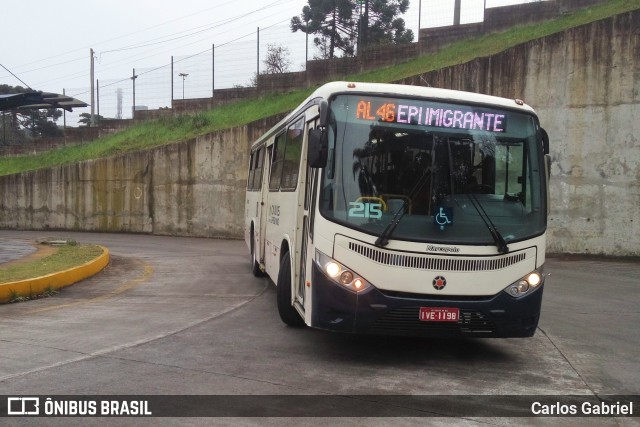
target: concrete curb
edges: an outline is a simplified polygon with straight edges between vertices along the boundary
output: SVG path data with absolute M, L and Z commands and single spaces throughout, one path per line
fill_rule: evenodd
M 68 286 L 86 278 L 93 276 L 108 265 L 110 258 L 109 250 L 105 246 L 101 246 L 103 253 L 94 259 L 79 266 L 58 272 L 35 278 L 0 284 L 0 303 L 9 302 L 14 294 L 22 296 L 29 296 L 38 295 L 49 289 L 59 289 Z

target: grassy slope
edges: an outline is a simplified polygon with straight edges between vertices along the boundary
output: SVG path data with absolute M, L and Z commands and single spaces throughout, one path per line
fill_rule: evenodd
M 58 247 L 52 255 L 38 260 L 30 261 L 25 263 L 11 264 L 7 266 L 0 266 L 0 283 L 5 283 L 37 277 L 68 269 L 83 264 L 96 258 L 104 252 L 99 246 L 95 245 L 81 244 L 83 245 L 66 245 Z
M 150 121 L 84 145 L 64 148 L 33 156 L 27 156 L 0 158 L 0 175 L 5 175 L 114 155 L 180 141 L 215 131 L 241 125 L 279 113 L 290 111 L 309 95 L 313 89 L 305 89 L 290 93 L 265 96 L 194 115 L 168 118 Z M 612 0 L 607 3 L 582 10 L 542 24 L 531 25 L 456 43 L 433 54 L 426 55 L 394 66 L 350 76 L 348 80 L 355 81 L 387 82 L 466 62 L 478 57 L 488 56 L 516 45 L 621 13 L 640 8 L 640 0 Z
M 522 43 L 541 38 L 575 27 L 633 10 L 640 9 L 640 0 L 612 0 L 607 3 L 578 11 L 547 22 L 514 28 L 503 32 L 483 36 L 454 44 L 434 54 L 426 55 L 396 66 L 363 73 L 353 76 L 355 81 L 365 81 L 378 82 L 393 81 L 450 66 L 467 62 L 479 57 L 483 57 L 492 55 Z

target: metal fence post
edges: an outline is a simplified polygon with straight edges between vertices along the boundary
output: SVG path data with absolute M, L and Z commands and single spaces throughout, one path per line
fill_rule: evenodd
M 174 58 L 172 54 L 171 59 L 171 101 L 172 107 L 173 109 L 174 91 Z
M 216 45 L 212 43 L 211 48 L 211 95 L 212 99 L 215 92 L 216 88 Z
M 135 119 L 135 108 L 136 104 L 135 99 L 135 81 L 137 77 L 135 73 L 135 68 L 133 68 L 133 71 L 131 79 L 132 79 L 133 89 L 133 98 L 132 115 L 132 119 Z

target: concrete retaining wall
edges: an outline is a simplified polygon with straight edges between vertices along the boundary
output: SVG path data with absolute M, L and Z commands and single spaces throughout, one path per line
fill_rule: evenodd
M 473 37 L 477 37 L 489 33 L 502 31 L 519 26 L 528 25 L 547 21 L 572 11 L 606 2 L 608 0 L 547 0 L 485 9 L 483 22 L 432 28 L 423 28 L 419 30 L 419 40 L 422 45 L 422 52 L 436 51 L 445 45 Z
M 550 134 L 553 163 L 551 187 L 552 207 L 549 224 L 549 248 L 551 252 L 621 255 L 640 255 L 640 125 L 640 16 L 638 10 L 515 47 L 499 54 L 407 79 L 403 83 L 421 85 L 426 81 L 433 86 L 473 91 L 513 98 L 523 98 L 538 111 L 541 121 Z M 0 178 L 0 227 L 32 229 L 75 229 L 136 232 L 213 237 L 241 237 L 248 147 L 251 142 L 276 122 L 278 117 L 261 122 L 144 152 Z
M 45 230 L 56 229 L 135 232 L 173 235 L 236 238 L 243 234 L 244 192 L 250 143 L 275 124 L 282 117 L 273 117 L 241 127 L 215 133 L 181 143 L 163 146 L 156 149 L 47 169 L 0 177 L 0 228 Z
M 551 182 L 552 211 L 549 220 L 549 251 L 563 253 L 590 253 L 614 255 L 640 255 L 640 120 L 640 10 L 631 12 L 512 48 L 500 54 L 403 80 L 403 83 L 421 85 L 426 81 L 432 86 L 486 93 L 511 98 L 523 98 L 537 110 L 542 124 L 550 133 L 553 164 Z

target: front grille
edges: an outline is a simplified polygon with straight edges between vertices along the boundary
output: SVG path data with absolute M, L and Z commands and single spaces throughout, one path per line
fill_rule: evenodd
M 485 271 L 502 269 L 520 262 L 526 260 L 526 254 L 524 251 L 504 256 L 487 258 L 464 258 L 452 256 L 431 256 L 407 255 L 384 251 L 379 249 L 352 242 L 349 242 L 349 249 L 380 264 L 417 269 L 441 271 Z
M 495 295 L 453 295 L 431 294 L 426 294 L 407 292 L 378 289 L 379 292 L 386 296 L 394 298 L 413 299 L 425 299 L 443 301 L 451 300 L 462 301 L 489 301 L 495 297 Z
M 398 307 L 386 313 L 375 321 L 369 332 L 375 334 L 391 334 L 412 335 L 416 336 L 443 333 L 466 335 L 466 334 L 479 336 L 488 335 L 495 333 L 495 324 L 490 318 L 481 312 L 474 310 L 460 309 L 460 319 L 457 323 L 449 322 L 427 322 L 419 320 L 419 307 L 412 307 Z

